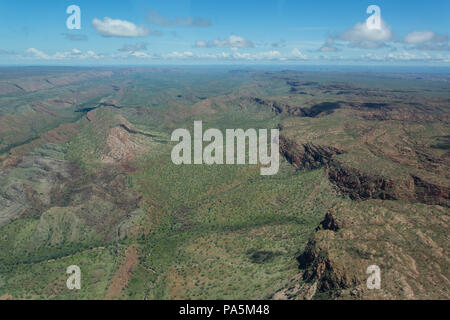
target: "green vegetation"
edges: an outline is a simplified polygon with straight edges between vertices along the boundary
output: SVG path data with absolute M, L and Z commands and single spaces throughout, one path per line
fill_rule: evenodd
M 448 226 L 448 83 L 354 74 L 314 73 L 290 71 L 276 72 L 233 72 L 226 70 L 166 70 L 148 69 L 78 70 L 67 80 L 65 70 L 50 71 L 32 72 L 32 80 L 23 80 L 21 74 L 0 75 L 0 81 L 25 81 L 26 92 L 0 94 L 0 238 L 0 296 L 19 299 L 179 299 L 361 298 L 376 297 L 361 289 L 366 264 L 378 262 L 392 283 L 377 298 L 413 297 L 448 297 L 448 285 L 439 285 L 440 293 L 428 293 L 439 280 L 450 277 L 445 260 L 448 256 L 445 231 Z M 203 129 L 254 128 L 280 128 L 282 136 L 296 147 L 284 151 L 279 173 L 270 177 L 261 176 L 259 166 L 247 165 L 177 166 L 172 163 L 170 134 L 177 128 L 191 129 L 195 120 L 203 120 Z M 66 267 L 77 264 L 82 270 L 82 290 L 73 291 L 66 289 Z M 328 211 L 332 213 L 339 230 L 326 229 L 321 223 Z M 304 266 L 296 260 L 306 252 L 312 252 Z M 401 261 L 406 267 L 398 267 L 394 261 Z M 52 84 L 41 82 L 51 76 Z M 400 291 L 401 285 L 412 292 Z

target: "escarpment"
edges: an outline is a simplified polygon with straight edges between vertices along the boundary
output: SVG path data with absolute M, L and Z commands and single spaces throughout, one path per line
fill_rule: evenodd
M 415 188 L 414 190 L 416 198 L 419 202 L 432 205 L 440 205 L 450 207 L 450 188 L 445 186 L 434 184 L 426 181 L 421 178 L 416 176 L 412 176 L 414 183 Z
M 378 175 L 367 173 L 344 163 L 340 161 L 333 161 L 328 167 L 328 176 L 329 180 L 339 187 L 341 191 L 349 196 L 353 200 L 381 199 L 382 200 L 397 200 L 401 198 L 408 198 L 412 199 L 414 196 L 414 185 L 411 180 L 392 179 Z
M 343 154 L 346 151 L 330 146 L 318 145 L 310 142 L 303 144 L 298 143 L 291 139 L 281 134 L 280 139 L 280 152 L 291 165 L 298 170 L 302 170 L 306 169 L 310 170 L 325 167 L 328 178 L 342 193 L 347 195 L 353 200 L 366 200 L 370 199 L 393 200 L 404 200 L 432 205 L 441 205 L 447 207 L 450 205 L 450 188 L 430 182 L 425 179 L 412 175 L 404 177 L 387 177 L 358 169 L 348 164 L 335 156 Z
M 407 200 L 413 202 L 418 202 L 430 205 L 438 205 L 450 207 L 450 188 L 445 186 L 432 183 L 413 175 L 405 178 L 395 177 L 397 178 L 390 178 L 378 175 L 367 173 L 343 163 L 337 160 L 333 160 L 328 167 L 328 177 L 340 190 L 354 200 L 366 200 L 370 199 L 393 200 Z
M 280 137 L 280 152 L 288 161 L 293 166 L 297 169 L 315 169 L 329 164 L 333 157 L 344 152 L 334 147 L 316 145 L 312 143 L 300 144 L 282 135 Z
M 306 117 L 313 118 L 322 115 L 326 115 L 331 113 L 335 110 L 341 108 L 341 102 L 325 102 L 308 107 L 295 106 L 277 101 L 254 97 L 249 97 L 245 98 L 245 102 L 252 103 L 270 110 L 277 115 L 288 116 L 302 117 Z

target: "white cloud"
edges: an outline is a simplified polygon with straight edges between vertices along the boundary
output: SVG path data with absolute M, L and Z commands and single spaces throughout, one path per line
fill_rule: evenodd
M 205 41 L 200 40 L 195 42 L 195 47 L 204 48 L 208 47 L 209 46 L 207 42 Z
M 361 60 L 370 61 L 382 61 L 386 60 L 386 57 L 384 56 L 379 55 L 371 53 L 366 53 L 368 54 L 361 55 Z
M 390 28 L 383 19 L 381 22 L 381 29 L 369 29 L 366 23 L 358 23 L 353 27 L 349 29 L 339 36 L 340 39 L 347 41 L 389 41 L 393 39 L 394 35 Z
M 260 58 L 265 59 L 279 59 L 283 57 L 279 51 L 269 51 L 267 52 L 263 52 L 260 56 Z
M 101 57 L 92 51 L 88 51 L 85 53 L 75 48 L 70 51 L 58 52 L 52 55 L 46 53 L 35 48 L 28 48 L 25 52 L 29 54 L 35 58 L 46 60 L 53 60 L 76 59 L 98 59 Z
M 196 56 L 191 52 L 190 51 L 180 52 L 175 51 L 170 53 L 161 55 L 161 57 L 169 59 L 174 59 L 172 58 L 179 59 L 192 58 Z
M 294 49 L 290 54 L 284 55 L 278 51 L 275 50 L 255 53 L 241 52 L 225 53 L 227 52 L 215 53 L 194 53 L 190 51 L 181 52 L 175 51 L 170 53 L 159 55 L 160 58 L 167 59 L 186 59 L 209 60 L 218 60 L 241 61 L 274 61 L 297 60 L 306 60 L 308 57 L 300 52 L 298 49 Z
M 435 32 L 428 30 L 423 31 L 414 31 L 408 34 L 403 38 L 403 42 L 410 45 L 413 45 L 412 49 L 423 50 L 450 51 L 450 48 L 448 36 L 444 34 L 436 34 Z
M 97 59 L 101 57 L 99 56 L 93 51 L 87 51 L 87 56 L 93 58 Z
M 435 37 L 435 33 L 431 31 L 414 31 L 405 36 L 403 40 L 405 43 L 412 44 L 417 44 L 426 42 L 430 41 Z
M 214 40 L 214 45 L 218 47 L 241 48 L 249 48 L 254 47 L 254 44 L 250 41 L 242 37 L 234 35 L 231 35 L 228 39 L 224 40 Z
M 237 52 L 232 55 L 233 59 L 257 60 L 276 60 L 281 59 L 283 58 L 280 52 L 278 51 L 266 51 L 268 52 L 253 53 L 255 54 L 245 53 L 241 53 Z
M 196 47 L 209 48 L 215 47 L 226 48 L 253 48 L 254 44 L 250 41 L 242 37 L 234 35 L 230 35 L 227 39 L 224 40 L 218 39 L 211 41 L 207 41 L 199 40 L 201 41 L 196 41 L 195 45 Z
M 385 42 L 393 40 L 395 36 L 390 27 L 386 23 L 385 21 L 381 19 L 381 29 L 369 29 L 366 23 L 358 23 L 353 27 L 338 36 L 339 40 L 348 41 L 350 47 L 368 49 L 376 49 L 381 48 L 386 46 Z
M 441 61 L 446 63 L 450 63 L 450 55 L 445 56 L 438 54 L 436 57 L 436 58 L 441 60 Z
M 301 53 L 299 49 L 295 48 L 292 50 L 291 57 L 291 58 L 303 60 L 306 60 L 308 57 L 302 53 Z
M 92 23 L 94 27 L 99 33 L 101 35 L 105 37 L 145 37 L 151 34 L 158 34 L 158 31 L 151 30 L 146 27 L 142 26 L 138 26 L 131 22 L 125 20 L 113 19 L 105 16 L 103 20 L 95 18 L 93 19 Z
M 404 50 L 400 51 L 393 52 L 383 55 L 377 55 L 370 53 L 361 56 L 361 60 L 365 61 L 378 62 L 403 62 L 407 63 L 409 62 L 432 63 L 450 63 L 450 56 L 437 55 L 433 56 L 427 53 L 415 53 Z
M 405 51 L 400 51 L 402 52 L 392 52 L 387 55 L 386 58 L 390 60 L 404 60 L 408 61 L 422 59 L 425 57 L 420 57 L 416 54 Z
M 144 52 L 137 51 L 135 52 L 130 53 L 131 55 L 132 56 L 138 58 L 152 58 L 152 56 Z
M 274 61 L 297 60 L 306 60 L 308 57 L 299 50 L 294 48 L 290 54 L 283 54 L 276 50 L 253 53 L 235 51 L 231 53 L 224 52 L 216 53 L 197 53 L 190 51 L 174 51 L 169 53 L 157 54 L 150 54 L 139 50 L 128 52 L 124 52 L 117 54 L 99 55 L 92 51 L 88 51 L 84 52 L 77 49 L 73 49 L 69 51 L 57 52 L 51 55 L 39 50 L 35 48 L 30 48 L 25 51 L 35 58 L 47 60 L 73 60 L 109 58 L 116 59 L 124 59 L 131 58 L 146 59 L 181 60 L 206 60 L 251 61 Z
M 38 58 L 47 60 L 51 58 L 50 56 L 43 52 L 37 49 L 33 48 L 30 48 L 26 50 L 26 52 L 31 54 Z

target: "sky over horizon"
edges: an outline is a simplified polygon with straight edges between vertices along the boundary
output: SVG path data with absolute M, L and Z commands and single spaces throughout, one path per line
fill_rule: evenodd
M 39 0 L 0 0 L 0 65 L 104 65 L 217 64 L 323 65 L 417 65 L 450 66 L 450 47 L 448 35 L 450 28 L 450 0 L 409 1 L 379 0 L 374 1 L 356 0 L 343 1 L 327 0 L 308 1 L 298 0 L 244 0 L 238 1 L 184 0 L 151 1 L 137 0 Z M 71 4 L 80 7 L 80 29 L 68 29 L 66 22 L 71 15 L 65 12 Z M 377 5 L 382 12 L 377 29 L 371 29 L 365 21 L 372 15 L 365 12 L 370 5 Z M 76 19 L 69 21 L 75 26 Z

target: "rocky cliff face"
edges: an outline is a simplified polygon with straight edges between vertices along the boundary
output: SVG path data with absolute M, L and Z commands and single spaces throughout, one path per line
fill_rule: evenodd
M 440 205 L 450 207 L 450 188 L 445 186 L 439 185 L 434 184 L 426 181 L 416 176 L 412 176 L 414 183 L 414 190 L 417 201 L 427 204 L 436 205 Z
M 292 140 L 282 135 L 280 137 L 280 153 L 297 169 L 316 169 L 328 165 L 335 155 L 344 153 L 342 151 L 333 147 L 317 145 L 311 143 L 303 144 L 299 144 Z
M 393 200 L 405 200 L 432 205 L 436 205 L 449 206 L 450 192 L 450 188 L 429 182 L 412 175 L 409 179 L 391 178 L 369 174 L 338 161 L 333 161 L 328 167 L 328 178 L 344 193 L 354 200 L 366 200 L 370 199 Z
M 380 199 L 385 200 L 397 200 L 401 198 L 412 198 L 414 193 L 414 184 L 409 180 L 403 181 L 399 179 L 390 179 L 372 174 L 365 173 L 339 161 L 333 161 L 328 168 L 328 177 L 334 184 L 338 186 L 340 190 L 354 200 Z
M 280 137 L 280 152 L 292 166 L 298 169 L 314 169 L 326 167 L 328 175 L 330 181 L 337 186 L 342 193 L 346 194 L 353 200 L 366 200 L 370 199 L 393 200 L 405 200 L 433 205 L 437 205 L 450 206 L 450 188 L 432 183 L 413 175 L 409 178 L 389 178 L 365 172 L 351 166 L 336 158 L 336 155 L 344 154 L 344 151 L 330 146 L 317 145 L 313 143 L 300 144 L 282 135 Z
M 245 98 L 245 102 L 248 103 L 256 104 L 270 110 L 277 115 L 314 118 L 320 115 L 324 115 L 332 113 L 335 110 L 341 108 L 341 102 L 326 102 L 315 105 L 308 107 L 295 106 L 280 102 L 260 98 L 252 97 Z
M 429 299 L 450 297 L 449 287 L 448 252 L 448 246 L 442 246 L 445 241 L 445 229 L 449 227 L 444 207 L 419 204 L 406 205 L 396 201 L 370 200 L 366 202 L 352 202 L 332 208 L 317 228 L 303 252 L 298 258 L 303 283 L 294 294 L 299 298 L 336 299 Z M 377 265 L 381 271 L 381 289 L 371 290 L 365 285 L 369 276 L 366 272 L 369 265 Z M 414 229 L 410 226 L 414 222 Z M 314 288 L 312 295 L 310 288 Z

